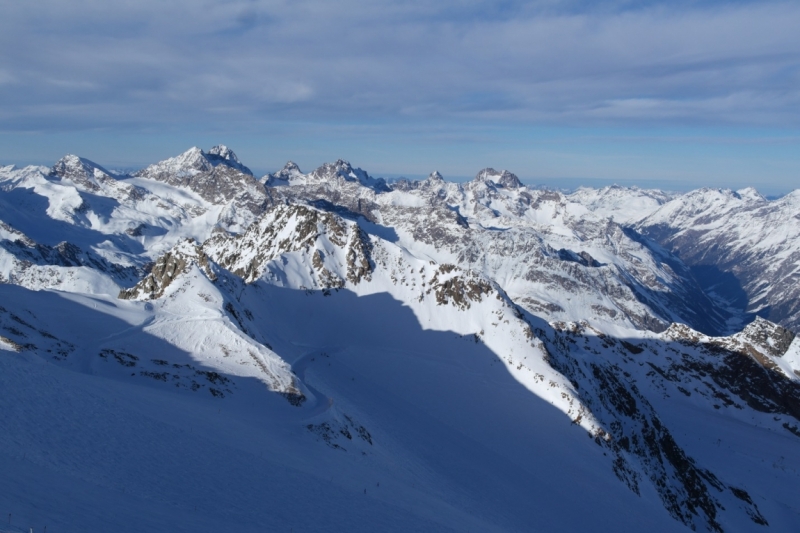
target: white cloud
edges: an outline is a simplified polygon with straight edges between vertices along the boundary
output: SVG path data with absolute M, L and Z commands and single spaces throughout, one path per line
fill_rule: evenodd
M 203 109 L 228 114 L 227 120 L 391 120 L 403 117 L 424 121 L 475 120 L 585 124 L 642 121 L 796 125 L 800 116 L 800 5 L 789 3 L 681 3 L 634 6 L 612 2 L 588 12 L 573 3 L 423 2 L 226 1 L 126 2 L 41 0 L 35 7 L 21 2 L 7 6 L 0 27 L 0 45 L 5 51 L 0 72 L 3 113 L 24 130 L 38 115 L 38 109 L 83 109 L 82 122 L 100 125 L 193 121 Z M 50 122 L 75 121 L 73 113 L 55 111 Z

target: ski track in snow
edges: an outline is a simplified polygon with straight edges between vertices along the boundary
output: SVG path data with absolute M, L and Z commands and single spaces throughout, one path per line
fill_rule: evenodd
M 334 400 L 321 392 L 309 383 L 306 378 L 306 370 L 310 363 L 323 354 L 331 355 L 341 351 L 341 348 L 331 348 L 314 349 L 306 352 L 302 355 L 291 365 L 292 371 L 297 378 L 304 384 L 306 388 L 314 397 L 314 405 L 310 412 L 306 414 L 307 419 L 313 419 L 333 408 Z

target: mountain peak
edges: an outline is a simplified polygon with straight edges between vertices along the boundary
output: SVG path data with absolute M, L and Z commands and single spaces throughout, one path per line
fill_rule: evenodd
M 753 187 L 748 187 L 736 191 L 736 193 L 741 199 L 749 201 L 761 202 L 767 200 Z
M 77 185 L 83 186 L 92 191 L 99 190 L 99 181 L 103 181 L 113 179 L 111 173 L 99 165 L 87 159 L 71 154 L 67 154 L 56 162 L 51 168 L 49 173 L 51 177 L 55 177 L 62 180 L 66 179 Z
M 326 163 L 315 170 L 309 175 L 314 181 L 325 182 L 329 182 L 339 180 L 346 182 L 357 182 L 364 186 L 372 189 L 378 192 L 385 192 L 390 190 L 383 178 L 374 178 L 365 171 L 360 168 L 353 168 L 349 161 L 338 159 L 333 163 Z
M 225 145 L 216 145 L 209 150 L 207 154 L 218 156 L 224 159 L 232 160 L 239 163 L 239 160 L 233 151 Z
M 219 145 L 212 147 L 206 155 L 207 159 L 213 162 L 218 162 L 234 168 L 246 174 L 252 175 L 250 169 L 242 164 L 236 155 L 231 149 L 224 145 Z
M 73 154 L 67 154 L 56 162 L 51 169 L 51 174 L 61 177 L 64 173 L 72 171 L 81 171 L 93 174 L 96 170 L 110 176 L 111 174 L 102 167 L 92 161 Z
M 284 184 L 302 179 L 303 175 L 298 165 L 292 161 L 288 161 L 281 170 L 272 174 L 269 174 L 262 178 L 262 182 L 270 186 L 274 186 Z
M 217 145 L 210 149 L 208 153 L 196 146 L 179 155 L 151 165 L 134 174 L 139 177 L 148 177 L 158 179 L 168 175 L 177 176 L 189 176 L 200 173 L 208 172 L 221 165 L 251 176 L 253 175 L 249 168 L 243 165 L 233 151 L 223 145 Z
M 282 170 L 287 171 L 294 171 L 301 172 L 301 171 L 298 165 L 294 162 L 290 160 L 284 166 Z
M 428 180 L 433 181 L 444 181 L 444 180 L 441 174 L 437 171 L 433 171 L 428 177 Z
M 498 171 L 492 168 L 485 168 L 477 174 L 473 181 L 478 182 L 490 182 L 504 188 L 515 189 L 521 187 L 522 184 L 516 175 L 506 170 Z
M 348 173 L 353 172 L 353 168 L 349 161 L 341 159 L 337 159 L 332 165 L 341 173 Z

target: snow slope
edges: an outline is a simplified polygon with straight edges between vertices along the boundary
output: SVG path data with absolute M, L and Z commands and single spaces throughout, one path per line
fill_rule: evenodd
M 331 177 L 327 180 L 294 177 L 292 186 L 276 187 L 275 192 L 294 202 L 305 202 L 351 218 L 363 217 L 374 224 L 370 230 L 398 243 L 419 257 L 476 270 L 500 284 L 515 301 L 531 312 L 557 320 L 588 320 L 602 328 L 629 327 L 663 330 L 673 321 L 688 322 L 709 333 L 727 331 L 728 310 L 719 308 L 702 293 L 687 268 L 677 257 L 608 219 L 597 215 L 559 192 L 525 188 L 512 173 L 486 168 L 467 184 L 447 183 L 437 172 L 421 182 L 400 181 L 389 191 Z M 330 175 L 318 170 L 308 176 Z
M 800 233 L 800 192 L 795 191 L 777 200 L 767 200 L 750 187 L 739 191 L 703 189 L 683 195 L 665 204 L 636 225 L 638 231 L 677 253 L 693 268 L 706 289 L 725 305 L 745 311 L 751 317 L 755 314 L 794 329 L 800 327 L 800 308 L 797 304 L 799 294 L 797 285 Z
M 800 435 L 800 360 L 795 333 L 760 318 L 732 336 L 716 336 L 743 318 L 714 295 L 707 297 L 682 259 L 630 227 L 635 218 L 681 199 L 656 192 L 613 188 L 570 195 L 526 188 L 511 172 L 485 169 L 467 184 L 447 183 L 435 172 L 427 180 L 389 185 L 340 160 L 304 175 L 294 164 L 258 181 L 227 147 L 196 149 L 122 177 L 78 156 L 66 156 L 53 167 L 0 168 L 0 473 L 0 516 L 12 515 L 8 529 L 61 531 L 267 531 L 579 531 L 609 524 L 619 531 L 792 531 L 800 519 L 800 465 L 794 452 Z M 709 193 L 707 213 L 733 216 L 738 210 Z M 762 202 L 753 194 L 739 193 L 744 202 Z
M 613 185 L 598 189 L 586 187 L 582 187 L 568 195 L 569 199 L 584 206 L 597 215 L 609 218 L 622 225 L 629 225 L 639 221 L 657 210 L 660 206 L 678 196 L 677 194 L 656 190 L 643 189 L 636 187 L 625 187 Z
M 560 412 L 508 378 L 508 372 L 483 345 L 453 333 L 426 331 L 400 303 L 382 295 L 359 297 L 345 290 L 328 297 L 296 290 L 253 288 L 275 304 L 252 308 L 255 318 L 272 318 L 274 343 L 288 359 L 306 360 L 305 378 L 325 394 L 298 407 L 267 391 L 263 381 L 221 372 L 219 362 L 192 350 L 192 342 L 222 343 L 217 329 L 185 329 L 171 313 L 170 296 L 154 305 L 156 319 L 150 322 L 145 304 L 69 298 L 45 291 L 33 293 L 6 284 L 2 299 L 22 320 L 41 330 L 39 337 L 23 326 L 16 327 L 35 343 L 46 334 L 80 348 L 53 365 L 47 352 L 27 349 L 2 353 L 2 426 L 15 429 L 0 436 L 5 483 L 0 486 L 0 506 L 13 514 L 14 522 L 58 531 L 167 529 L 190 531 L 287 529 L 452 530 L 523 531 L 538 523 L 544 530 L 573 530 L 597 519 L 582 515 L 563 516 L 562 503 L 580 498 L 593 517 L 615 518 L 622 530 L 634 530 L 643 523 L 672 523 L 656 498 L 637 498 L 612 476 L 602 450 Z M 174 387 L 172 375 L 188 372 L 173 365 L 219 370 L 232 392 L 217 397 L 208 388 Z M 376 336 L 367 319 L 393 322 L 397 336 Z M 42 308 L 58 316 L 80 316 L 94 327 L 76 327 L 68 322 L 59 326 Z M 312 309 L 321 316 L 306 326 L 296 318 Z M 168 331 L 190 334 L 181 351 Z M 147 375 L 167 368 L 171 374 L 166 383 Z M 576 494 L 575 476 L 585 485 Z M 5 314 L 4 325 L 16 322 Z

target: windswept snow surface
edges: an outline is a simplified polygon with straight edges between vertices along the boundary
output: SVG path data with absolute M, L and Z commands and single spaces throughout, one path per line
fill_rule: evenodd
M 642 189 L 635 187 L 625 187 L 613 185 L 598 189 L 582 187 L 567 196 L 572 200 L 585 206 L 595 214 L 609 218 L 618 223 L 626 225 L 636 222 L 649 215 L 662 205 L 679 195 L 663 191 Z
M 218 145 L 207 152 L 196 148 L 125 177 L 77 156 L 67 156 L 51 167 L 0 167 L 0 521 L 11 531 L 281 531 L 710 531 L 794 531 L 800 520 L 800 455 L 800 341 L 784 327 L 759 318 L 734 335 L 721 336 L 745 318 L 702 289 L 682 259 L 632 227 L 639 220 L 682 220 L 686 198 L 656 191 L 611 188 L 563 193 L 526 188 L 512 172 L 484 169 L 468 184 L 447 183 L 437 172 L 421 182 L 386 183 L 340 159 L 304 175 L 294 163 L 257 181 L 229 148 Z M 740 211 L 725 194 L 708 194 L 706 212 L 732 216 Z M 765 203 L 754 191 L 738 191 L 736 202 Z
M 610 475 L 601 449 L 562 413 L 518 384 L 488 348 L 456 333 L 428 331 L 409 310 L 388 295 L 360 296 L 344 291 L 329 297 L 296 290 L 264 287 L 256 318 L 275 327 L 275 343 L 290 361 L 312 352 L 304 377 L 330 399 L 312 398 L 299 409 L 272 393 L 247 368 L 237 371 L 193 350 L 199 338 L 225 346 L 243 360 L 241 347 L 206 324 L 220 317 L 175 317 L 170 309 L 148 311 L 145 304 L 74 297 L 2 285 L 2 302 L 24 321 L 42 329 L 39 338 L 28 334 L 30 341 L 49 340 L 48 334 L 80 347 L 56 365 L 30 352 L 2 351 L 2 427 L 0 445 L 5 483 L 0 484 L 0 509 L 12 513 L 13 522 L 58 531 L 166 529 L 184 531 L 291 529 L 302 530 L 530 530 L 531 525 L 549 531 L 590 527 L 598 516 L 615 521 L 619 529 L 632 531 L 647 523 L 677 530 L 655 497 L 638 498 Z M 225 371 L 233 393 L 222 398 L 140 375 L 165 369 L 145 358 L 168 360 L 171 375 L 175 364 Z M 334 448 L 306 428 L 309 424 L 330 427 Z M 116 354 L 137 354 L 136 367 L 127 367 L 114 360 Z M 177 326 L 188 319 L 206 323 L 202 332 Z M 385 322 L 392 324 L 386 337 L 375 330 Z M 188 339 L 172 339 L 169 330 L 192 336 Z M 367 429 L 371 444 L 357 435 L 360 427 Z M 563 512 L 576 504 L 588 514 Z M 593 495 L 578 504 L 576 494 Z

